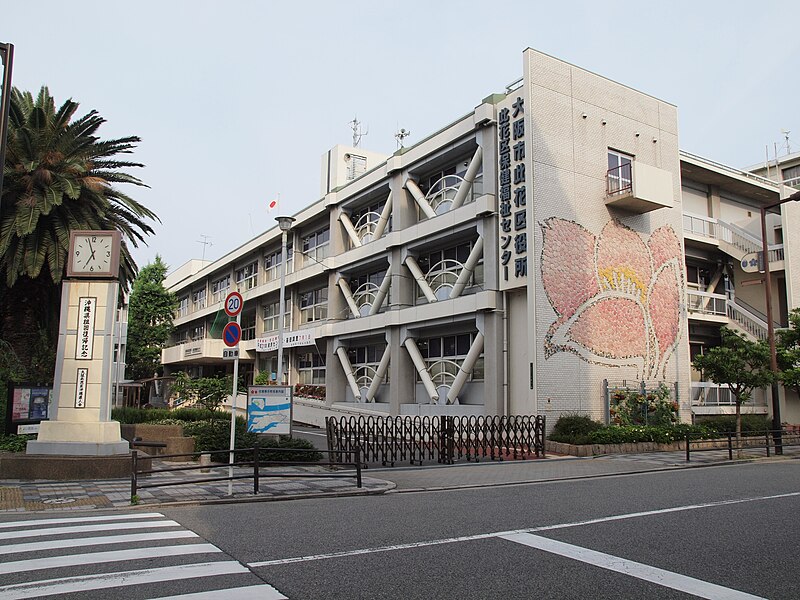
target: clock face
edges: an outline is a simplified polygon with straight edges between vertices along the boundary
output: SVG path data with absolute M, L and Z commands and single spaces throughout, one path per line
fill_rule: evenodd
M 96 232 L 73 232 L 69 258 L 68 272 L 69 276 L 88 277 L 114 277 L 118 274 L 114 271 L 118 268 L 118 232 L 94 231 Z

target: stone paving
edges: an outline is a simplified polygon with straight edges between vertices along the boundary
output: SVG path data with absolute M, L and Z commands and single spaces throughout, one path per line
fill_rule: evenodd
M 137 489 L 137 504 L 149 508 L 162 504 L 294 499 L 301 498 L 467 488 L 491 485 L 507 485 L 698 467 L 729 463 L 727 450 L 692 452 L 690 462 L 686 462 L 684 452 L 659 452 L 643 454 L 607 455 L 585 458 L 551 455 L 543 459 L 519 461 L 488 461 L 450 465 L 429 465 L 421 467 L 367 468 L 362 472 L 363 488 L 357 489 L 353 471 L 336 471 L 342 478 L 324 478 L 334 473 L 323 466 L 262 468 L 258 495 L 254 495 L 252 478 L 238 479 L 231 483 L 232 494 L 228 494 L 228 481 L 205 482 L 196 480 L 227 476 L 228 466 L 214 466 L 207 474 L 198 470 L 162 473 L 140 478 L 139 485 L 184 481 L 184 484 L 160 487 L 141 487 Z M 43 512 L 112 508 L 129 508 L 131 504 L 131 484 L 129 479 L 61 482 L 0 479 L 0 513 Z M 764 449 L 747 449 L 741 459 L 762 460 L 766 458 Z M 800 458 L 800 447 L 785 447 L 783 459 Z M 251 475 L 252 469 L 234 468 L 235 475 Z M 161 465 L 175 467 L 181 464 L 153 462 L 155 470 Z

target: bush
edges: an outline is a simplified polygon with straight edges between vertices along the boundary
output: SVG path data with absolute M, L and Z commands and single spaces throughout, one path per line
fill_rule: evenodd
M 584 444 L 588 443 L 588 435 L 593 432 L 603 428 L 602 424 L 593 420 L 587 416 L 573 414 L 571 415 L 563 415 L 557 420 L 551 433 L 549 439 L 553 441 L 574 444 Z
M 36 435 L 18 435 L 14 434 L 4 435 L 0 434 L 0 451 L 13 452 L 25 452 L 27 441 L 34 439 L 36 439 Z
M 683 424 L 679 424 L 672 426 L 662 426 L 658 427 L 648 426 L 608 426 L 588 434 L 588 443 L 595 444 L 613 444 L 646 442 L 669 443 L 685 439 L 686 435 L 690 435 L 692 439 L 709 439 L 717 437 L 717 431 L 703 426 Z
M 761 435 L 765 435 L 767 431 L 771 429 L 771 421 L 768 416 L 760 415 L 741 415 L 742 434 L 752 436 Z M 717 416 L 705 416 L 696 418 L 697 424 L 702 425 L 721 433 L 731 432 L 735 432 L 736 426 L 736 419 L 735 415 L 719 415 Z
M 218 419 L 223 419 L 227 414 L 219 411 L 212 411 L 202 408 L 183 408 L 174 410 L 164 409 L 142 409 L 130 407 L 113 408 L 111 418 L 114 420 L 124 424 L 150 423 L 167 420 L 176 420 L 182 422 L 189 422 Z

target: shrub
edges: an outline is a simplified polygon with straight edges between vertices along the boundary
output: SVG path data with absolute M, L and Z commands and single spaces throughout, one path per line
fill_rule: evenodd
M 224 418 L 227 414 L 219 411 L 212 411 L 202 408 L 183 408 L 174 410 L 164 409 L 142 409 L 130 407 L 122 407 L 112 409 L 112 419 L 124 424 L 150 423 L 167 420 L 177 420 L 183 422 L 187 422 L 218 419 Z
M 741 415 L 742 434 L 748 436 L 765 435 L 767 431 L 771 429 L 771 420 L 766 415 Z M 703 416 L 697 418 L 697 424 L 702 425 L 721 433 L 734 432 L 736 428 L 736 419 L 735 415 L 718 415 L 714 416 Z
M 588 443 L 588 435 L 592 432 L 602 428 L 602 424 L 593 420 L 587 416 L 573 414 L 568 415 L 563 415 L 557 420 L 549 437 L 552 441 L 575 444 L 584 444 Z
M 694 439 L 709 439 L 717 436 L 717 432 L 712 429 L 703 426 L 683 424 L 671 426 L 662 426 L 658 427 L 648 426 L 608 426 L 588 434 L 588 443 L 595 444 L 613 444 L 646 442 L 669 443 L 685 439 L 686 435 L 690 435 Z
M 4 435 L 0 434 L 0 451 L 13 452 L 25 452 L 27 441 L 34 439 L 36 439 L 36 435 L 18 435 L 14 434 Z
M 667 426 L 677 423 L 678 404 L 671 397 L 671 389 L 665 384 L 661 382 L 656 389 L 643 394 L 639 390 L 631 389 L 613 389 L 610 395 L 610 412 L 613 423 L 617 425 L 627 426 L 632 425 Z

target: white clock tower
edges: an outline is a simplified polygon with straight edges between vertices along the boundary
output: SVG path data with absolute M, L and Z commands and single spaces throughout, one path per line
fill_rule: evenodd
M 27 453 L 72 456 L 106 456 L 129 453 L 128 443 L 121 438 L 119 422 L 110 420 L 115 317 L 119 288 L 118 282 L 121 238 L 120 231 L 71 231 L 66 279 L 63 283 L 59 333 L 53 400 L 49 420 L 41 423 L 37 440 L 28 442 Z

